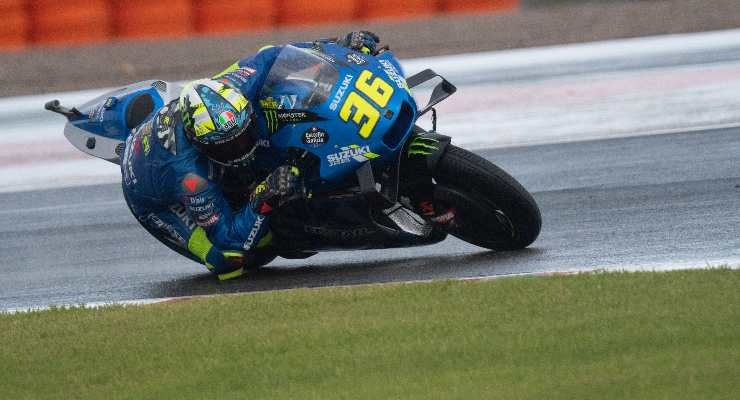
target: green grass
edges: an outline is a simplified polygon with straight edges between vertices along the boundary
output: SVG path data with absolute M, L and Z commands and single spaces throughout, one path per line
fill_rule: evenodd
M 740 394 L 740 271 L 722 269 L 660 273 L 606 273 L 540 278 L 514 278 L 486 281 L 433 283 L 274 292 L 210 298 L 141 307 L 59 310 L 0 316 L 0 399 L 89 398 L 171 399 L 284 398 L 531 399 L 737 399 Z

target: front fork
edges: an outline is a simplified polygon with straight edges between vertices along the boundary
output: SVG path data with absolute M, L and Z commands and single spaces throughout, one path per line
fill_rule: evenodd
M 371 163 L 367 162 L 355 172 L 357 177 L 361 192 L 374 207 L 384 209 L 394 206 L 399 200 L 399 194 L 403 193 L 417 185 L 432 185 L 434 175 L 438 163 L 451 141 L 450 137 L 433 132 L 427 132 L 415 125 L 413 134 L 405 144 L 395 161 L 391 163 L 376 176 L 378 171 L 374 172 Z
M 435 187 L 434 176 L 439 162 L 451 141 L 450 137 L 433 132 L 426 132 L 415 126 L 415 133 L 406 144 L 401 154 L 400 171 L 400 192 L 409 197 L 416 210 L 422 212 L 426 211 L 419 208 L 420 200 L 431 199 Z

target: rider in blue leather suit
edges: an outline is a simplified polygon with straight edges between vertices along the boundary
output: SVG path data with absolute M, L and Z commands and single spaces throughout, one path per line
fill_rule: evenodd
M 204 264 L 222 280 L 243 275 L 245 268 L 254 267 L 272 259 L 276 254 L 270 245 L 272 238 L 268 228 L 269 216 L 272 211 L 302 194 L 300 171 L 271 156 L 268 146 L 269 127 L 257 97 L 272 65 L 282 48 L 268 46 L 253 56 L 240 60 L 215 77 L 191 82 L 183 90 L 179 99 L 167 104 L 136 128 L 127 140 L 121 164 L 124 196 L 134 216 L 153 236 L 178 253 Z M 231 206 L 221 184 L 225 171 L 242 178 L 248 177 L 249 196 L 246 205 Z M 379 38 L 370 32 L 352 32 L 340 43 L 348 47 L 373 54 Z M 255 165 L 272 172 L 268 174 L 257 171 Z M 301 43 L 294 46 L 309 47 L 314 43 Z

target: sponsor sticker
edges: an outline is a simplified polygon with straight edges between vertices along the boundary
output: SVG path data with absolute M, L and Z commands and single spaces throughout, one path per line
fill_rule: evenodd
M 104 108 L 106 109 L 110 109 L 114 107 L 117 103 L 118 102 L 117 98 L 113 97 L 108 97 L 110 98 L 107 98 L 104 104 Z
M 196 223 L 200 226 L 204 228 L 210 227 L 211 226 L 215 224 L 219 221 L 219 215 L 216 213 L 213 213 L 205 215 L 201 216 L 198 216 L 197 219 Z
M 249 251 L 253 246 L 257 235 L 266 217 L 261 215 L 258 215 L 245 243 L 244 243 L 243 247 L 245 251 Z
M 178 203 L 179 204 L 174 204 L 169 207 L 170 211 L 172 211 L 183 223 L 191 232 L 197 228 L 197 224 L 189 217 L 187 210 L 184 206 Z
M 277 117 L 278 121 L 282 124 L 291 124 L 303 122 L 315 121 L 322 120 L 317 114 L 310 112 L 306 111 L 294 110 L 277 110 Z
M 351 146 L 341 147 L 339 152 L 334 153 L 327 155 L 327 161 L 330 166 L 342 165 L 343 164 L 348 163 L 352 160 L 359 162 L 363 162 L 380 157 L 381 156 L 370 151 L 369 145 L 362 146 L 356 145 L 349 145 Z
M 162 146 L 173 154 L 176 154 L 175 140 L 176 136 L 172 127 L 172 122 L 173 120 L 172 115 L 177 112 L 177 108 L 171 108 L 168 106 L 164 106 L 159 112 L 156 126 L 157 138 Z
M 333 64 L 336 63 L 336 59 L 332 56 L 330 55 L 317 50 L 311 49 L 308 50 L 314 55 L 328 62 Z
M 291 109 L 273 109 L 263 106 L 263 112 L 268 130 L 272 133 L 276 132 L 285 124 L 292 124 L 322 120 L 317 114 L 307 111 Z
M 317 127 L 312 127 L 304 132 L 302 136 L 302 140 L 304 144 L 308 145 L 315 148 L 321 146 L 325 144 L 329 141 L 329 136 L 327 132 Z
M 97 121 L 102 122 L 104 118 L 104 109 L 105 111 L 104 105 L 100 105 L 88 115 L 90 121 Z
M 278 107 L 278 109 L 291 109 L 295 107 L 297 100 L 298 95 L 281 95 Z
M 332 111 L 336 110 L 344 97 L 351 83 L 355 76 L 348 74 L 343 77 L 342 82 L 336 92 L 329 107 Z
M 205 193 L 202 193 L 189 196 L 185 195 L 185 201 L 188 209 L 194 218 L 197 225 L 205 228 L 213 225 L 219 221 L 220 215 L 212 197 Z M 187 190 L 192 192 L 201 189 L 202 184 L 207 183 L 201 178 L 197 178 L 191 177 L 189 182 L 187 177 L 183 184 L 187 189 Z
M 148 221 L 157 229 L 164 232 L 168 235 L 164 238 L 169 240 L 175 244 L 183 247 L 187 247 L 187 242 L 179 232 L 171 225 L 165 222 L 154 213 L 150 213 L 145 217 L 139 219 L 144 222 Z
M 252 68 L 246 67 L 242 67 L 232 72 L 233 75 L 244 79 L 245 81 L 256 73 L 256 70 Z
M 134 139 L 135 135 L 132 135 L 127 138 L 124 154 L 122 158 L 122 172 L 124 184 L 128 186 L 135 185 L 138 181 L 134 172 L 133 167 L 133 158 L 135 147 Z
M 367 63 L 367 60 L 362 56 L 356 53 L 348 53 L 346 57 L 347 62 L 357 65 L 363 65 Z
M 407 89 L 407 84 L 405 78 L 401 74 L 389 60 L 382 59 L 378 61 L 382 65 L 384 70 L 388 76 L 392 81 L 396 83 L 397 87 L 403 89 Z
M 144 154 L 146 157 L 149 153 L 151 149 L 149 140 L 150 136 L 149 135 L 145 135 L 142 139 L 142 144 L 144 152 Z
M 256 70 L 248 67 L 241 67 L 224 75 L 218 80 L 222 83 L 229 84 L 235 84 L 238 86 L 245 84 L 249 81 L 250 77 L 256 73 Z
M 277 118 L 277 110 L 280 104 L 272 97 L 267 97 L 260 100 L 260 104 L 263 110 L 266 122 L 267 127 L 270 133 L 275 133 L 279 128 L 279 122 Z
M 232 111 L 228 110 L 223 110 L 218 116 L 218 120 L 219 124 L 222 128 L 224 130 L 228 131 L 235 127 L 237 123 L 236 115 Z
M 175 133 L 170 129 L 165 130 L 157 132 L 157 137 L 160 143 L 164 148 L 168 150 L 173 154 L 175 154 L 176 147 L 175 145 Z
M 278 109 L 280 104 L 280 103 L 273 98 L 273 97 L 270 96 L 260 100 L 260 104 L 262 108 L 271 109 Z

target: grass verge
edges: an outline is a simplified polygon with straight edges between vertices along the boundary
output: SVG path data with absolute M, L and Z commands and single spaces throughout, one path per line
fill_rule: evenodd
M 542 278 L 513 278 L 488 281 L 448 282 L 273 292 L 211 298 L 140 307 L 59 310 L 0 316 L 0 398 L 14 399 L 75 398 L 187 399 L 264 398 L 361 398 L 616 399 L 736 399 L 740 389 L 740 271 L 723 269 L 654 273 L 604 273 Z

